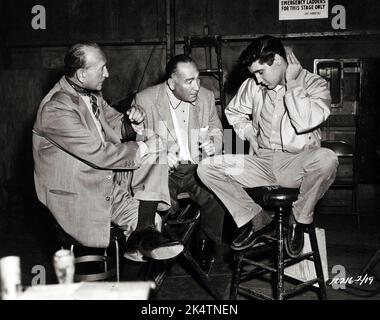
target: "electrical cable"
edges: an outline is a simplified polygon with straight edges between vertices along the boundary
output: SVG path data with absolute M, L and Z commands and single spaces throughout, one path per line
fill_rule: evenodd
M 149 56 L 148 60 L 146 64 L 140 81 L 136 91 L 137 93 L 140 89 L 140 87 L 142 83 L 145 76 L 146 71 L 148 66 L 150 62 L 154 51 L 156 47 L 156 45 L 154 45 Z

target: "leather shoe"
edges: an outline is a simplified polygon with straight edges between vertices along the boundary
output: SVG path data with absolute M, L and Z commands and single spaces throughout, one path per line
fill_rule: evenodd
M 127 251 L 136 250 L 142 253 L 146 257 L 158 260 L 163 260 L 173 258 L 175 257 L 183 251 L 184 247 L 179 241 L 173 240 L 167 238 L 153 226 L 151 226 L 146 228 L 132 232 L 127 242 Z
M 197 241 L 192 253 L 194 258 L 198 263 L 198 264 L 202 270 L 206 273 L 210 272 L 211 267 L 215 261 L 215 243 L 208 239 L 202 239 L 198 241 Z
M 285 242 L 285 249 L 288 255 L 292 258 L 298 258 L 302 252 L 302 251 L 304 244 L 304 234 L 303 225 L 296 222 L 295 218 L 294 217 L 292 212 L 289 217 L 289 218 L 286 237 Z
M 258 241 L 258 237 L 266 233 L 273 227 L 272 220 L 272 215 L 264 210 L 256 216 L 250 221 L 242 227 L 242 231 L 236 239 L 232 242 L 231 247 L 234 250 L 243 250 L 251 247 Z

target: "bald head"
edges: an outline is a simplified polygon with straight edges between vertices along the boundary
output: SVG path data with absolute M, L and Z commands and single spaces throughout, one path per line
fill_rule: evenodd
M 73 77 L 75 73 L 78 69 L 86 67 L 86 53 L 93 51 L 98 51 L 103 52 L 100 48 L 96 43 L 88 42 L 84 42 L 82 43 L 78 43 L 71 46 L 66 53 L 64 60 L 64 72 L 67 77 Z
M 71 79 L 83 87 L 90 90 L 100 91 L 104 81 L 109 75 L 106 65 L 107 61 L 104 53 L 96 43 L 88 42 L 74 44 L 67 52 L 64 61 L 64 70 L 65 76 Z

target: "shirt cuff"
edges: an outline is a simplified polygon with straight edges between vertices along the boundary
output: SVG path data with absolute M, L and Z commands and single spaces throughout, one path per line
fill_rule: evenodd
M 144 127 L 143 121 L 142 123 L 138 124 L 133 124 L 133 123 L 131 124 L 134 131 L 139 135 L 143 135 Z
M 244 133 L 244 140 L 247 140 L 247 137 L 254 137 L 256 136 L 255 131 L 252 125 L 249 125 L 245 128 Z
M 149 151 L 147 146 L 144 142 L 140 141 L 137 142 L 137 143 L 139 147 L 137 152 L 139 157 L 141 158 L 145 156 L 145 155 L 148 154 L 148 150 Z

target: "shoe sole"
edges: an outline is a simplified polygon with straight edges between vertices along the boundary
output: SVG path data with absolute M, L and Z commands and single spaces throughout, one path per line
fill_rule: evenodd
M 151 258 L 157 260 L 164 260 L 173 258 L 177 256 L 183 251 L 184 247 L 182 244 L 177 244 L 172 246 L 162 247 L 157 248 L 150 251 L 144 251 L 140 249 L 140 252 L 146 257 Z
M 256 244 L 261 236 L 258 236 L 255 238 L 249 243 L 243 246 L 241 246 L 237 248 L 232 245 L 231 244 L 231 249 L 235 250 L 236 251 L 241 251 L 246 249 L 251 248 Z
M 124 254 L 124 258 L 125 258 L 132 261 L 139 262 L 147 262 L 147 260 L 145 260 L 143 255 L 140 251 L 136 250 L 135 251 L 125 252 Z

